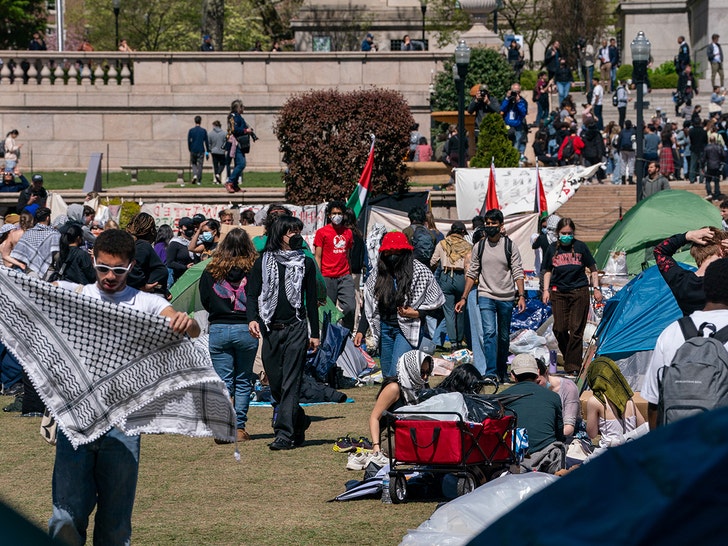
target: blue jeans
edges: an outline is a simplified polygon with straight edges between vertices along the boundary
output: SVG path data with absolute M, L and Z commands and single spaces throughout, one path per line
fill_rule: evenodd
M 497 300 L 478 295 L 478 304 L 480 311 L 483 330 L 483 343 L 486 362 L 486 375 L 496 375 L 500 378 L 505 377 L 507 370 L 507 358 L 509 350 L 510 326 L 513 309 L 513 302 Z
M 448 337 L 453 345 L 462 341 L 465 336 L 465 317 L 464 313 L 455 313 L 454 309 L 456 304 L 460 299 L 463 293 L 465 284 L 465 275 L 461 272 L 451 272 L 443 271 L 439 279 L 439 284 L 445 297 L 445 302 L 443 306 Z
M 254 379 L 253 367 L 258 347 L 258 340 L 250 335 L 247 324 L 211 324 L 209 330 L 209 349 L 214 369 L 225 384 L 231 397 L 234 401 L 237 418 L 237 429 L 245 429 Z
M 473 365 L 477 368 L 481 375 L 485 375 L 487 369 L 483 343 L 483 327 L 482 320 L 477 298 L 477 288 L 473 288 L 468 295 L 466 308 L 468 315 L 470 338 L 470 346 L 473 353 Z
M 522 124 L 521 128 L 514 129 L 515 137 L 515 142 L 514 146 L 522 155 L 525 153 L 526 145 L 524 139 L 526 136 L 525 132 L 526 130 Z
M 246 166 L 246 157 L 242 152 L 239 146 L 235 150 L 235 166 L 232 172 L 228 178 L 228 182 L 232 183 L 234 187 L 238 187 L 239 182 L 238 180 Z
M 559 98 L 559 109 L 565 98 L 569 94 L 571 82 L 556 82 Z
M 418 348 L 412 346 L 406 339 L 398 326 L 393 326 L 383 321 L 381 322 L 380 345 L 380 366 L 384 377 L 397 377 L 397 362 L 404 353 Z M 422 328 L 419 335 L 422 339 Z
M 129 545 L 131 540 L 131 519 L 138 474 L 140 446 L 140 436 L 128 436 L 115 427 L 100 438 L 75 450 L 64 434 L 59 430 L 57 438 L 56 455 L 52 483 L 52 496 L 53 504 L 52 515 L 49 521 L 49 535 L 73 546 L 85 544 L 89 517 L 96 506 L 93 543 L 97 545 Z

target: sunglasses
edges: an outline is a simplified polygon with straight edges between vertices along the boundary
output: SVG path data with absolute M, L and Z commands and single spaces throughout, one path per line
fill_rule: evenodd
M 110 266 L 97 264 L 94 259 L 94 269 L 98 272 L 102 274 L 106 274 L 111 271 L 115 276 L 120 276 L 128 273 L 132 267 L 132 264 L 130 264 L 126 267 L 112 267 Z
M 99 225 L 93 225 L 89 228 L 92 230 L 102 230 L 104 229 L 103 226 Z

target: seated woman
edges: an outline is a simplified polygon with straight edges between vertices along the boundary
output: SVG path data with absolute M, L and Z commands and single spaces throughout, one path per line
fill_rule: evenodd
M 563 427 L 563 432 L 567 442 L 574 436 L 576 431 L 583 426 L 582 419 L 578 388 L 575 382 L 569 379 L 549 374 L 548 368 L 541 359 L 536 359 L 539 371 L 539 375 L 537 381 L 538 384 L 547 388 L 553 392 L 559 395 L 562 405 Z
M 634 403 L 632 390 L 623 375 L 614 361 L 605 357 L 597 357 L 590 365 L 587 372 L 587 382 L 595 395 L 587 401 L 587 433 L 592 440 L 600 435 L 599 446 L 603 448 L 624 444 L 624 435 L 645 423 L 644 418 Z
M 431 356 L 417 350 L 412 350 L 404 353 L 397 362 L 395 377 L 386 377 L 379 392 L 369 419 L 370 434 L 373 441 L 373 453 L 376 454 L 383 451 L 382 446 L 387 446 L 385 431 L 386 427 L 382 417 L 385 411 L 392 412 L 405 405 L 417 403 L 417 391 L 426 387 L 428 379 L 433 369 L 433 361 Z

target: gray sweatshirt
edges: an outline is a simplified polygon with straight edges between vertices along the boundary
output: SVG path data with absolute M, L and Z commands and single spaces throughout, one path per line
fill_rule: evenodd
M 471 262 L 467 273 L 468 277 L 478 281 L 478 295 L 501 301 L 514 300 L 516 295 L 515 281 L 524 278 L 522 263 L 518 247 L 513 243 L 510 270 L 508 266 L 504 238 L 500 237 L 495 245 L 485 238 L 473 247 Z M 484 244 L 481 262 L 476 261 L 480 243 Z

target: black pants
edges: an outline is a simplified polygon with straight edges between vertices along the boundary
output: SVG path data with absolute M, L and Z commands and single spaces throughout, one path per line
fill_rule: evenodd
M 274 430 L 276 437 L 293 442 L 294 432 L 304 432 L 305 426 L 305 414 L 299 403 L 303 372 L 309 340 L 307 324 L 304 320 L 287 325 L 282 329 L 272 329 L 268 331 L 263 327 L 262 359 L 264 368 L 268 378 L 271 390 L 271 394 L 276 403 L 277 415 L 274 425 Z
M 213 153 L 212 155 L 214 175 L 217 176 L 222 174 L 223 170 L 225 170 L 227 163 L 226 158 L 226 154 L 217 154 Z

